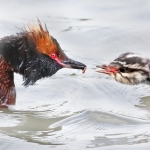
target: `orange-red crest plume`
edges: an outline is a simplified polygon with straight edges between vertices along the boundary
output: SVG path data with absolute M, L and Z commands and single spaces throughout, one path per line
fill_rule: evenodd
M 53 41 L 50 34 L 49 35 L 49 30 L 48 32 L 47 28 L 45 24 L 45 29 L 43 29 L 42 25 L 40 21 L 41 20 L 38 20 L 38 24 L 36 25 L 32 23 L 29 24 L 27 29 L 26 30 L 28 34 L 28 37 L 32 39 L 35 44 L 37 49 L 38 49 L 38 51 L 46 54 L 49 55 L 52 53 L 56 53 L 58 51 L 58 47 L 57 46 Z

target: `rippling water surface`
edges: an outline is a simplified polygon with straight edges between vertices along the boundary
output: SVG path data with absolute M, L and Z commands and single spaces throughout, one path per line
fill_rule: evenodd
M 22 76 L 15 74 L 15 80 L 17 92 L 17 104 L 7 109 L 0 109 L 0 149 L 10 150 L 15 149 L 28 149 L 35 150 L 44 148 L 45 150 L 50 149 L 62 149 L 66 150 L 79 149 L 105 149 L 109 150 L 132 149 L 150 149 L 150 85 L 143 85 L 129 86 L 118 83 L 106 75 L 97 74 L 95 66 L 112 60 L 121 53 L 129 51 L 141 53 L 148 56 L 150 48 L 150 2 L 146 0 L 141 1 L 139 0 L 114 0 L 110 1 L 102 0 L 75 0 L 64 0 L 52 1 L 53 0 L 36 1 L 32 0 L 29 2 L 5 0 L 0 2 L 0 35 L 1 37 L 19 32 L 19 29 L 30 21 L 36 21 L 36 16 L 40 19 L 42 23 L 46 23 L 50 32 L 59 42 L 62 48 L 69 57 L 87 64 L 87 70 L 85 74 L 77 70 L 62 69 L 56 74 L 50 78 L 40 80 L 33 86 L 26 88 L 22 86 Z

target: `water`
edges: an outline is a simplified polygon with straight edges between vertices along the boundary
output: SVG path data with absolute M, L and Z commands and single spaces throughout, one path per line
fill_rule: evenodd
M 82 71 L 67 69 L 62 69 L 50 78 L 40 80 L 33 86 L 26 88 L 22 86 L 23 81 L 21 75 L 15 74 L 15 81 L 17 93 L 17 102 L 15 106 L 12 106 L 8 109 L 0 109 L 0 149 L 5 149 L 9 150 L 16 149 L 30 149 L 28 150 L 46 149 L 70 150 L 77 149 L 105 149 L 109 150 L 132 149 L 150 149 L 150 87 L 147 85 L 142 85 L 129 86 L 118 83 L 106 75 L 102 75 L 96 72 L 96 65 L 111 61 L 120 54 L 127 51 L 136 52 L 149 56 L 150 42 L 150 2 L 146 0 L 125 0 L 127 1 L 115 0 L 110 1 L 102 0 L 95 0 L 91 1 L 87 0 L 76 1 L 70 0 L 46 1 L 36 1 L 32 0 L 29 2 L 6 0 L 8 1 L 1 1 L 0 18 L 0 35 L 1 37 L 19 32 L 19 29 L 31 21 L 36 21 L 36 16 L 40 19 L 42 23 L 46 23 L 51 34 L 56 38 L 67 55 L 71 58 L 87 64 L 87 70 L 85 74 L 82 74 Z

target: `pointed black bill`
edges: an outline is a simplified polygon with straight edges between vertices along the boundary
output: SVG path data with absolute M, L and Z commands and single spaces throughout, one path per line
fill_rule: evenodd
M 61 63 L 65 64 L 62 66 L 66 68 L 78 69 L 85 70 L 86 69 L 86 65 L 80 62 L 73 60 L 69 58 Z

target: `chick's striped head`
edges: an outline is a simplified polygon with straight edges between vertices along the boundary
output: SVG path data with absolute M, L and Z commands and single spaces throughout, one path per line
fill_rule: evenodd
M 102 69 L 96 72 L 98 72 L 110 75 L 112 77 L 117 81 L 125 84 L 129 84 L 132 85 L 141 83 L 146 82 L 148 82 L 150 77 L 150 59 L 146 58 L 147 57 L 142 57 L 142 55 L 137 54 L 128 52 L 121 55 L 109 64 L 107 65 L 97 66 L 97 67 Z

